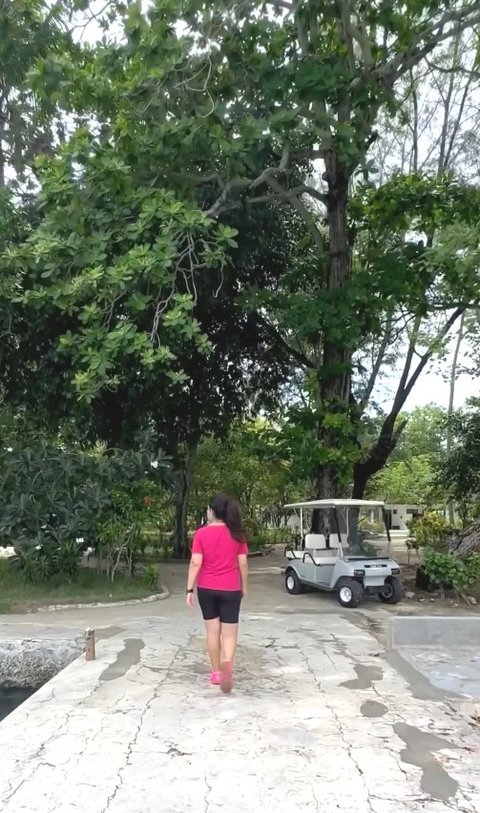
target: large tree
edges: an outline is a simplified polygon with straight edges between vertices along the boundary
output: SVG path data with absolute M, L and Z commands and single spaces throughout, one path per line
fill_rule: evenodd
M 356 273 L 355 253 L 357 230 L 351 195 L 360 173 L 369 176 L 368 151 L 376 136 L 375 125 L 382 110 L 394 115 L 402 106 L 395 90 L 408 74 L 440 46 L 480 20 L 480 1 L 451 6 L 449 2 L 376 3 L 285 1 L 206 4 L 197 0 L 175 0 L 167 5 L 156 1 L 145 15 L 137 3 L 117 5 L 125 37 L 117 43 L 106 42 L 79 65 L 55 59 L 56 73 L 61 66 L 63 105 L 88 117 L 88 130 L 78 131 L 61 155 L 43 169 L 42 222 L 27 247 L 14 258 L 21 270 L 36 268 L 45 275 L 28 298 L 44 307 L 63 307 L 76 323 L 63 345 L 73 360 L 77 386 L 85 397 L 95 398 L 103 386 L 119 387 L 128 358 L 181 386 L 184 372 L 177 362 L 187 346 L 211 350 L 193 314 L 195 275 L 214 268 L 215 286 L 233 236 L 221 220 L 244 205 L 269 206 L 279 198 L 291 204 L 310 231 L 309 274 L 314 308 L 304 308 L 307 339 L 315 344 L 315 353 L 305 356 L 295 334 L 289 344 L 295 361 L 305 364 L 315 411 L 314 429 L 320 452 L 316 461 L 315 492 L 326 497 L 347 486 L 354 460 L 345 455 L 357 442 L 358 407 L 351 393 L 355 354 L 368 333 L 380 332 L 385 290 L 372 275 Z M 321 165 L 321 189 L 304 181 L 317 162 Z M 159 275 L 153 295 L 147 283 L 152 272 Z M 278 333 L 278 319 L 270 319 L 267 326 Z M 53 61 L 45 59 L 45 73 Z
M 284 196 L 303 214 L 317 246 L 317 273 L 324 304 L 317 314 L 321 348 L 313 372 L 317 404 L 317 430 L 325 452 L 316 476 L 316 494 L 330 496 L 346 484 L 339 481 L 338 463 L 352 417 L 351 388 L 353 360 L 364 326 L 364 311 L 373 294 L 368 290 L 368 300 L 354 282 L 352 264 L 355 234 L 348 212 L 352 183 L 359 171 L 368 172 L 368 149 L 376 137 L 375 126 L 382 109 L 394 115 L 401 105 L 396 93 L 397 84 L 440 45 L 480 21 L 480 2 L 453 5 L 449 2 L 355 3 L 345 0 L 323 3 L 312 0 L 232 3 L 228 1 L 214 7 L 195 1 L 174 3 L 173 15 L 184 20 L 188 30 L 199 37 L 200 48 L 185 88 L 195 85 L 204 117 L 194 124 L 197 139 L 221 114 L 222 148 L 230 156 L 227 168 L 210 176 L 219 193 L 208 214 L 216 216 L 245 197 L 260 204 L 268 197 Z M 322 189 L 300 183 L 291 171 L 299 159 L 321 162 Z M 252 170 L 251 147 L 269 155 L 260 172 Z M 308 197 L 316 203 L 325 220 L 324 230 L 306 202 Z M 244 122 L 235 123 L 230 116 L 240 105 L 245 112 Z
M 56 155 L 36 163 L 40 188 L 29 233 L 20 245 L 13 243 L 5 253 L 6 266 L 17 276 L 24 294 L 10 308 L 11 325 L 2 372 L 8 397 L 15 404 L 24 404 L 54 422 L 74 413 L 84 426 L 86 438 L 101 437 L 113 446 L 132 446 L 139 429 L 152 429 L 177 463 L 179 477 L 175 537 L 178 548 L 185 544 L 187 503 L 198 442 L 204 433 L 223 434 L 234 419 L 272 405 L 290 367 L 290 357 L 278 334 L 249 303 L 247 294 L 257 287 L 274 289 L 285 274 L 297 241 L 306 234 L 302 219 L 283 201 L 270 201 L 262 208 L 235 207 L 213 219 L 200 208 L 215 204 L 211 187 L 185 179 L 184 168 L 208 163 L 215 154 L 217 134 L 214 126 L 206 128 L 202 149 L 186 141 L 185 129 L 191 121 L 190 98 L 177 83 L 176 68 L 184 53 L 172 32 L 166 31 L 160 14 L 151 13 L 148 21 L 134 4 L 120 13 L 125 25 L 125 41 L 87 51 L 72 67 L 65 59 L 62 85 L 52 86 L 51 61 L 58 67 L 61 56 L 49 54 L 37 67 L 36 88 L 59 93 L 64 107 L 92 120 L 76 128 Z M 165 69 L 169 75 L 168 86 L 157 101 L 167 110 L 174 95 L 180 124 L 176 133 L 166 117 L 160 117 L 153 97 Z M 217 157 L 221 169 L 227 161 L 221 153 Z M 76 404 L 77 395 L 91 408 Z

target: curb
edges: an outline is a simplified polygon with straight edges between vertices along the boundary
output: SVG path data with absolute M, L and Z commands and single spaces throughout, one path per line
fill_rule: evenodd
M 166 599 L 170 596 L 170 592 L 166 587 L 162 586 L 162 592 L 138 599 L 133 599 L 114 602 L 80 603 L 74 604 L 66 604 L 48 605 L 25 612 L 25 615 L 43 612 L 53 612 L 65 610 L 86 609 L 93 609 L 117 607 L 130 606 L 146 604 Z

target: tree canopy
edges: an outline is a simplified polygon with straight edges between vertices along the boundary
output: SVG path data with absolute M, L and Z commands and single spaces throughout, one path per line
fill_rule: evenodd
M 299 0 L 223 0 L 214 6 L 198 0 L 111 3 L 101 11 L 87 1 L 4 3 L 0 81 L 0 246 L 1 259 L 0 318 L 4 339 L 0 359 L 2 400 L 58 434 L 60 425 L 73 420 L 86 445 L 103 438 L 112 448 L 135 448 L 143 432 L 168 451 L 177 473 L 176 544 L 185 544 L 189 495 L 208 448 L 224 475 L 218 443 L 224 442 L 249 480 L 257 480 L 258 499 L 242 487 L 243 501 L 273 505 L 300 487 L 321 498 L 350 493 L 362 498 L 369 487 L 410 498 L 412 472 L 421 498 L 428 501 L 435 462 L 443 455 L 443 432 L 436 412 L 405 415 L 411 392 L 432 361 L 445 359 L 452 330 L 467 331 L 473 342 L 478 328 L 480 198 L 476 174 L 462 171 L 460 145 L 474 153 L 464 113 L 478 84 L 473 31 L 480 21 L 480 1 L 410 0 L 406 3 Z M 430 82 L 439 100 L 432 115 L 440 126 L 430 152 L 422 159 L 428 114 L 424 85 Z M 388 405 L 379 405 L 379 385 L 397 368 Z M 261 459 L 272 462 L 272 501 L 265 495 Z

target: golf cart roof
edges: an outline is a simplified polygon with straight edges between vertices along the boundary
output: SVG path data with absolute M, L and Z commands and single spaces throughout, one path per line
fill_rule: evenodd
M 338 508 L 342 507 L 347 508 L 373 508 L 377 507 L 382 508 L 386 504 L 382 501 L 358 500 L 352 499 L 326 499 L 322 500 L 317 500 L 288 504 L 283 507 L 286 509 L 321 509 Z

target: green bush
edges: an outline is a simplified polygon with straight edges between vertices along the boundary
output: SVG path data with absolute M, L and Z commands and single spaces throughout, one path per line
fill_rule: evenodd
M 247 515 L 247 516 L 243 518 L 243 524 L 250 552 L 255 552 L 263 550 L 264 548 L 273 543 L 275 536 L 278 532 L 276 529 L 265 528 L 253 517 Z
M 76 541 L 67 541 L 59 545 L 54 542 L 47 541 L 34 547 L 30 546 L 20 547 L 12 564 L 22 571 L 25 581 L 30 584 L 49 582 L 55 576 L 61 576 L 64 581 L 74 581 L 78 573 L 79 562 L 83 547 Z
M 279 528 L 266 528 L 262 530 L 262 535 L 268 544 L 280 544 L 284 546 L 292 544 L 294 539 L 294 533 L 292 529 L 287 527 L 283 527 Z
M 75 579 L 78 573 L 80 556 L 83 549 L 82 543 L 75 540 L 67 540 L 58 547 L 54 560 L 57 572 L 65 575 L 70 580 Z
M 141 558 L 144 558 L 146 553 L 147 547 L 149 546 L 149 542 L 148 538 L 144 535 L 140 535 L 137 541 L 137 547 L 138 553 Z
M 149 589 L 154 593 L 158 590 L 158 585 L 159 581 L 158 574 L 158 570 L 156 566 L 152 564 L 149 565 L 144 568 L 144 580 L 147 587 Z
M 412 521 L 410 538 L 407 543 L 408 548 L 418 550 L 425 547 L 432 548 L 439 552 L 447 552 L 450 539 L 454 536 L 456 529 L 448 523 L 444 517 L 435 513 L 428 513 L 421 517 L 416 518 Z
M 423 569 L 432 583 L 437 585 L 443 590 L 451 584 L 457 593 L 463 593 L 480 580 L 480 553 L 474 553 L 464 559 L 460 559 L 448 553 L 437 551 L 427 546 L 422 552 Z
M 163 543 L 161 550 L 161 554 L 162 558 L 168 559 L 172 557 L 173 555 L 173 547 L 171 544 L 167 543 Z
M 0 588 L 6 583 L 10 569 L 10 562 L 8 558 L 3 558 L 3 556 L 0 560 Z
M 46 581 L 59 572 L 69 580 L 75 579 L 82 549 L 92 546 L 97 554 L 106 558 L 108 574 L 113 578 L 122 560 L 126 562 L 128 573 L 133 574 L 135 556 L 138 552 L 139 526 L 150 516 L 154 502 L 152 494 L 167 478 L 170 463 L 163 458 L 154 461 L 144 452 L 119 451 L 111 453 L 96 449 L 90 452 L 65 450 L 41 439 L 29 448 L 8 448 L 0 451 L 0 534 L 5 543 L 14 545 L 18 563 L 27 582 Z
M 250 553 L 262 551 L 265 547 L 265 540 L 261 536 L 255 535 L 248 538 L 248 548 Z

